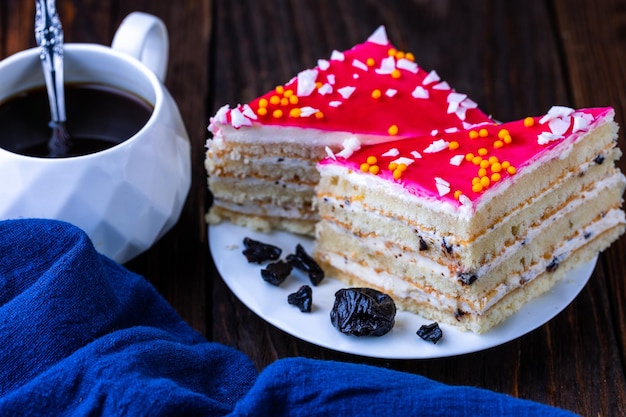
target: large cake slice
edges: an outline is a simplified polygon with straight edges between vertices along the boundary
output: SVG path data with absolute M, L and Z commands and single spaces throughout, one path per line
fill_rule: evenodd
M 314 188 L 320 178 L 315 164 L 327 155 L 327 150 L 339 153 L 342 148 L 353 149 L 363 145 L 429 134 L 434 130 L 461 130 L 471 125 L 491 120 L 467 96 L 456 92 L 433 71 L 426 71 L 417 65 L 412 54 L 398 51 L 389 42 L 382 26 L 365 42 L 343 52 L 334 51 L 328 60 L 320 60 L 315 68 L 304 70 L 288 82 L 245 105 L 223 106 L 211 119 L 209 127 L 212 137 L 207 143 L 206 165 L 209 186 L 215 200 L 206 219 L 212 224 L 223 219 L 264 231 L 276 228 L 312 235 L 318 216 L 314 203 Z
M 584 261 L 591 259 L 625 231 L 624 213 L 620 208 L 626 180 L 613 163 L 622 155 L 617 145 L 617 128 L 610 108 L 576 110 L 555 106 L 544 116 L 504 124 L 486 123 L 456 132 L 436 134 L 369 146 L 324 159 L 318 166 L 321 178 L 317 192 L 321 220 L 317 227 L 315 256 L 330 275 L 355 285 L 377 288 L 392 296 L 398 305 L 429 318 L 480 333 L 486 331 L 515 312 L 530 299 L 548 290 L 569 270 Z

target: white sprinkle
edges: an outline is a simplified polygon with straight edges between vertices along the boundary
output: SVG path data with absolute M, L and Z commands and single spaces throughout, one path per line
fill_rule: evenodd
M 330 66 L 330 64 L 328 60 L 323 59 L 319 59 L 317 62 L 319 68 L 324 71 L 328 69 Z
M 243 114 L 239 108 L 233 108 L 230 113 L 231 117 L 231 123 L 233 127 L 238 129 L 242 126 L 250 126 L 252 125 L 252 121 L 243 115 Z
M 421 86 L 418 86 L 413 90 L 412 95 L 414 98 L 427 99 L 429 98 L 429 94 L 427 90 Z
M 466 196 L 462 194 L 462 195 L 459 196 L 459 200 L 463 206 L 464 206 L 471 209 L 473 206 L 473 205 L 470 199 Z
M 353 79 L 355 79 L 355 80 L 359 78 L 359 75 L 355 73 L 354 75 L 353 73 Z
M 436 71 L 434 70 L 432 70 L 424 79 L 422 83 L 423 85 L 427 85 L 440 80 L 440 78 Z
M 297 75 L 298 84 L 297 87 L 297 96 L 302 97 L 308 96 L 316 89 L 316 81 L 318 73 L 316 69 L 309 69 L 301 72 Z
M 225 105 L 221 107 L 220 107 L 216 113 L 213 118 L 215 122 L 225 124 L 228 122 L 227 119 L 227 114 L 230 109 L 229 105 Z
M 387 89 L 385 93 L 386 96 L 392 98 L 390 97 L 394 97 L 397 93 L 397 90 L 395 89 L 390 89 L 392 88 L 388 89 Z
M 368 39 L 369 42 L 375 43 L 381 45 L 386 45 L 389 43 L 386 31 L 384 26 L 380 25 L 372 34 Z
M 400 155 L 399 154 L 399 150 L 396 148 L 391 148 L 386 152 L 381 155 L 386 157 L 388 156 L 393 157 Z
M 554 134 L 549 132 L 543 132 L 537 136 L 538 140 L 538 144 L 543 145 L 547 144 L 553 141 L 558 140 L 563 138 L 563 136 Z
M 449 127 L 451 128 L 447 128 L 443 131 L 446 133 L 455 133 L 459 131 L 460 130 L 456 127 Z
M 459 104 L 460 103 L 467 98 L 467 95 L 465 94 L 455 92 L 451 92 L 447 97 L 447 102 L 450 103 L 455 103 Z
M 411 165 L 414 161 L 413 159 L 405 157 L 400 157 L 395 160 L 391 161 L 390 164 L 393 163 L 399 164 L 397 165 L 403 164 L 407 166 Z
M 473 109 L 478 107 L 477 103 L 470 99 L 471 98 L 466 98 L 460 103 L 462 107 L 466 108 L 467 109 Z
M 431 130 L 430 134 L 431 136 L 435 136 L 438 135 L 439 132 L 438 129 L 435 129 Z
M 328 74 L 327 77 L 328 83 L 332 85 L 336 84 L 335 83 L 335 74 Z
M 465 157 L 464 155 L 456 155 L 450 159 L 450 164 L 456 166 L 460 166 Z
M 455 113 L 460 120 L 464 121 L 466 117 L 466 114 L 468 109 L 464 107 L 461 107 L 457 109 Z
M 435 179 L 436 187 L 438 191 L 440 196 L 444 196 L 450 192 L 450 183 L 443 179 L 438 177 L 435 177 Z
M 356 137 L 352 136 L 351 137 L 343 141 L 342 145 L 344 149 L 335 155 L 348 159 L 356 150 L 360 149 L 361 145 L 360 141 Z
M 353 66 L 364 71 L 368 71 L 368 66 L 364 63 L 361 61 L 357 59 L 354 59 L 352 63 L 352 67 Z
M 571 117 L 566 117 L 562 118 L 555 118 L 549 121 L 548 125 L 552 133 L 560 136 L 565 134 L 569 128 L 571 124 Z
M 335 107 L 335 108 L 340 106 L 343 103 L 340 101 L 333 101 L 329 102 L 329 104 L 330 107 Z
M 333 50 L 331 54 L 330 60 L 343 61 L 345 60 L 345 57 L 343 53 L 339 51 L 335 50 Z
M 400 69 L 406 70 L 412 73 L 416 74 L 418 71 L 418 66 L 416 63 L 405 58 L 404 58 L 397 60 L 397 68 Z
M 337 90 L 341 96 L 345 99 L 348 99 L 352 94 L 355 90 L 355 87 L 351 86 L 345 86 L 347 87 L 343 87 Z
M 590 125 L 593 120 L 593 116 L 589 114 L 584 113 L 580 112 L 576 112 L 574 115 L 574 120 L 573 133 L 581 131 L 587 131 Z
M 554 106 L 549 109 L 548 113 L 539 120 L 539 124 L 544 124 L 549 121 L 555 118 L 560 118 L 564 117 L 569 116 L 574 112 L 574 109 L 564 106 Z
M 336 157 L 334 153 L 330 147 L 326 146 L 325 149 L 327 156 L 333 159 L 334 160 L 336 160 Z
M 440 140 L 435 141 L 428 146 L 423 152 L 426 153 L 434 153 L 439 152 L 448 148 L 449 143 L 442 139 L 438 139 Z
M 257 116 L 252 109 L 248 104 L 247 104 L 243 106 L 243 110 L 242 114 L 250 119 L 255 120 L 257 120 Z
M 332 93 L 333 91 L 333 87 L 329 84 L 327 83 L 323 85 L 318 89 L 318 93 L 322 95 L 326 95 Z
M 422 156 L 419 152 L 414 150 L 415 151 L 411 151 L 410 154 L 416 159 L 421 159 L 422 157 Z
M 447 82 L 443 81 L 433 86 L 433 89 L 438 90 L 450 90 L 451 88 Z
M 301 113 L 300 114 L 301 117 L 309 117 L 312 115 L 316 114 L 319 110 L 309 106 L 305 106 L 305 107 L 300 108 Z
M 395 58 L 392 56 L 388 56 L 390 57 L 384 58 L 381 62 L 381 67 L 375 70 L 376 73 L 382 75 L 388 75 L 392 73 L 395 69 L 396 68 L 395 63 Z
M 449 114 L 456 113 L 459 108 L 459 103 L 457 102 L 449 102 L 447 110 L 447 114 Z

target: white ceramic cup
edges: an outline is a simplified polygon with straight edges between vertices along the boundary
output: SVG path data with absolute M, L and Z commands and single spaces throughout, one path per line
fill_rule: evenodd
M 191 182 L 191 163 L 189 139 L 176 104 L 162 83 L 166 73 L 169 46 L 166 28 L 161 20 L 151 15 L 135 12 L 125 19 L 116 33 L 111 47 L 94 44 L 66 44 L 64 50 L 65 82 L 100 83 L 131 92 L 149 102 L 154 109 L 147 123 L 131 138 L 109 149 L 82 156 L 62 158 L 44 158 L 25 156 L 0 148 L 0 219 L 43 218 L 63 220 L 82 228 L 89 236 L 98 251 L 122 264 L 149 248 L 177 222 L 188 194 Z M 0 102 L 20 92 L 45 85 L 38 47 L 17 53 L 0 62 Z

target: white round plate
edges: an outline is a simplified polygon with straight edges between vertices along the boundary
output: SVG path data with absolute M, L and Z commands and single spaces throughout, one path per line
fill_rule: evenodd
M 440 324 L 444 337 L 436 344 L 422 340 L 416 333 L 420 326 L 431 322 L 415 314 L 398 311 L 394 328 L 382 337 L 358 337 L 342 334 L 331 325 L 330 312 L 333 305 L 335 292 L 346 285 L 328 276 L 317 286 L 313 286 L 306 274 L 295 269 L 289 277 L 278 287 L 265 282 L 261 276 L 262 265 L 248 263 L 243 254 L 243 238 L 247 237 L 283 248 L 281 259 L 294 252 L 299 242 L 310 255 L 313 245 L 312 239 L 284 232 L 259 233 L 228 223 L 209 226 L 209 245 L 216 267 L 227 285 L 242 302 L 263 319 L 282 330 L 296 337 L 314 344 L 334 350 L 363 356 L 392 359 L 420 359 L 444 357 L 469 353 L 487 349 L 515 339 L 541 326 L 559 313 L 573 300 L 586 284 L 593 271 L 597 258 L 571 271 L 549 292 L 533 300 L 508 319 L 485 334 L 480 335 L 459 330 L 446 324 Z M 303 313 L 296 307 L 287 303 L 288 295 L 298 290 L 304 284 L 310 285 L 313 290 L 313 304 L 311 313 Z

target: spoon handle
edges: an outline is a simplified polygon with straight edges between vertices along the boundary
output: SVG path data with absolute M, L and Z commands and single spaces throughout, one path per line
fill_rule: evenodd
M 44 72 L 44 75 L 50 104 L 52 122 L 66 122 L 64 89 L 63 66 L 63 32 L 60 20 L 56 9 L 55 0 L 36 0 L 35 33 L 36 40 L 41 49 L 40 56 Z

